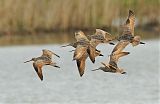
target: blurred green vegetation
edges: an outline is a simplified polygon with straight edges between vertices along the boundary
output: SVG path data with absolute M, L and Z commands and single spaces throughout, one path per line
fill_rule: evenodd
M 114 25 L 114 21 L 118 19 L 120 19 L 117 24 L 123 24 L 125 18 L 127 18 L 129 8 L 135 12 L 139 27 L 140 26 L 142 26 L 146 24 L 153 24 L 151 25 L 158 24 L 159 26 L 160 20 L 160 0 L 0 0 L 0 33 L 2 34 L 9 33 L 11 34 L 15 32 L 23 32 L 46 31 L 63 31 L 73 29 L 96 28 L 107 27 L 111 27 Z

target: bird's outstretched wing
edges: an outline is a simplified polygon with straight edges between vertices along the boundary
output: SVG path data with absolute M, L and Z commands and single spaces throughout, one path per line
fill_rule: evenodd
M 76 50 L 74 52 L 73 60 L 75 60 L 80 59 L 83 55 L 87 53 L 87 47 L 80 45 L 79 44 L 76 48 Z
M 60 58 L 60 56 L 53 52 L 49 50 L 45 49 L 42 50 L 42 55 L 40 56 L 45 56 L 51 59 L 52 59 L 52 55 L 54 55 Z
M 122 52 L 122 51 L 130 42 L 127 40 L 122 40 L 118 42 L 118 43 L 114 48 L 112 52 L 112 54 L 117 54 L 121 52 Z
M 76 60 L 79 73 L 81 77 L 83 76 L 85 69 L 85 62 L 87 58 L 87 54 L 84 54 L 81 58 Z
M 42 64 L 39 62 L 37 61 L 33 63 L 33 66 L 37 74 L 41 80 L 42 82 L 43 78 L 42 69 Z
M 91 38 L 91 39 L 90 43 L 94 46 L 96 47 L 98 44 L 103 43 L 107 43 L 112 40 L 113 40 L 113 38 L 111 34 L 107 32 L 100 29 L 96 29 L 96 30 L 95 34 L 94 34 L 90 36 Z
M 130 28 L 132 35 L 134 35 L 134 31 L 135 23 L 135 15 L 133 11 L 131 10 L 129 10 L 129 13 L 128 18 L 130 22 Z
M 133 11 L 129 10 L 129 12 L 128 17 L 123 27 L 123 34 L 121 35 L 130 35 L 134 36 L 134 32 L 135 20 L 135 16 Z

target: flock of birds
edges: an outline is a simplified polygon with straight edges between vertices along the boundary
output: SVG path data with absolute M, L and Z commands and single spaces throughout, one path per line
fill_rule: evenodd
M 113 49 L 113 50 L 109 56 L 110 56 L 110 59 L 108 64 L 101 62 L 101 63 L 103 66 L 93 70 L 91 71 L 102 70 L 105 72 L 108 72 L 124 74 L 127 73 L 121 68 L 119 68 L 117 64 L 120 57 L 130 54 L 130 52 L 125 52 L 123 51 L 126 46 L 131 43 L 133 45 L 131 46 L 136 46 L 140 44 L 146 44 L 140 41 L 140 36 L 134 36 L 134 35 L 135 15 L 133 11 L 129 10 L 129 14 L 127 19 L 124 25 L 123 26 L 123 31 L 122 35 L 118 36 L 119 37 L 114 37 L 109 33 L 100 29 L 96 29 L 96 31 L 94 35 L 91 35 L 87 36 L 81 31 L 75 32 L 75 36 L 76 42 L 68 44 L 62 47 L 72 46 L 76 49 L 71 51 L 74 51 L 73 60 L 76 60 L 77 65 L 80 76 L 82 77 L 84 73 L 85 69 L 85 62 L 88 57 L 89 57 L 93 64 L 94 62 L 95 64 L 95 58 L 98 56 L 103 56 L 101 53 L 101 51 L 95 48 L 101 43 L 108 43 L 115 46 Z M 43 53 L 40 57 L 34 58 L 33 58 L 30 60 L 23 63 L 26 63 L 32 61 L 33 61 L 33 66 L 38 75 L 41 80 L 43 80 L 42 67 L 45 65 L 50 65 L 55 67 L 60 68 L 56 63 L 52 61 L 52 55 L 54 55 L 60 58 L 60 56 L 49 50 L 45 49 L 44 48 Z M 114 41 L 112 40 L 117 40 L 119 41 L 116 45 L 110 41 Z

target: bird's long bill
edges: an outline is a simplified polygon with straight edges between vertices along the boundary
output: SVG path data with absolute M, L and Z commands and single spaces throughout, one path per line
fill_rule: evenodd
M 53 52 L 54 55 L 60 58 L 60 56 L 54 53 Z
M 32 59 L 30 60 L 23 62 L 26 63 L 32 61 Z
M 94 69 L 90 71 L 96 71 L 101 69 Z
M 70 50 L 72 51 L 68 51 L 70 52 L 74 52 L 76 50 Z
M 50 51 L 52 54 L 60 58 L 60 56 L 51 51 Z
M 68 44 L 66 45 L 60 46 L 62 47 L 66 47 L 71 45 Z

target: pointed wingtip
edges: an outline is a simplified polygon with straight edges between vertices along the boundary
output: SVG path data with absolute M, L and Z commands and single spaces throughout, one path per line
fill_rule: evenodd
M 102 54 L 98 55 L 101 56 L 105 56 Z
M 129 10 L 129 16 L 134 15 L 134 12 L 131 10 Z
M 111 45 L 116 45 L 114 43 L 110 42 L 108 43 Z
M 43 81 L 43 78 L 40 78 L 41 81 Z
M 95 59 L 90 61 L 92 61 L 92 63 L 95 63 Z
M 123 72 L 120 74 L 125 74 L 126 76 L 127 72 Z
M 135 14 L 134 13 L 131 9 L 130 10 L 129 8 L 129 13 Z
M 80 77 L 84 76 L 82 75 L 84 74 L 80 74 Z
M 53 67 L 59 68 L 60 68 L 60 67 L 56 65 Z
M 101 69 L 94 69 L 90 71 L 96 71 Z
M 140 44 L 146 44 L 144 42 L 140 42 Z

